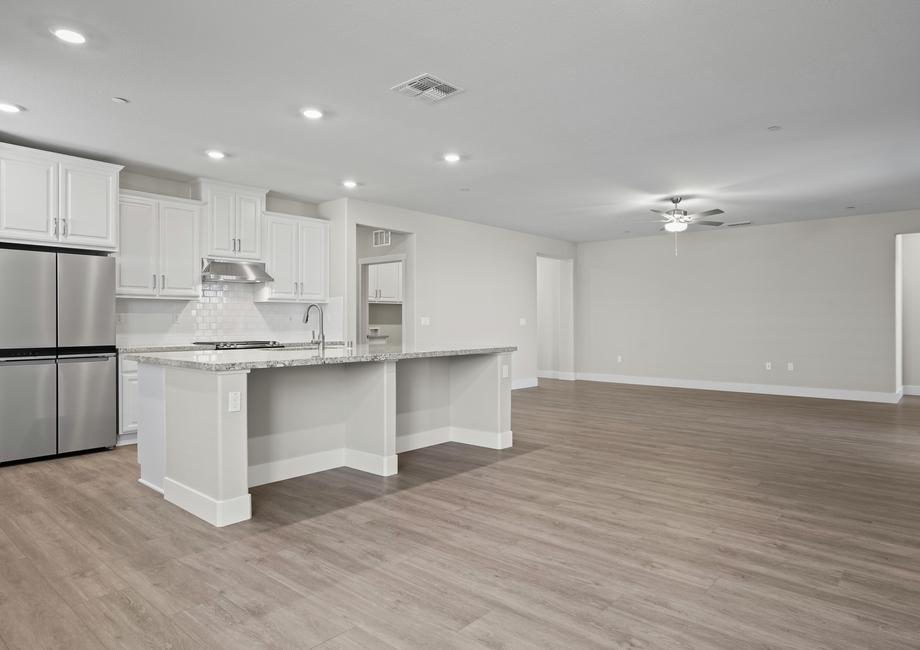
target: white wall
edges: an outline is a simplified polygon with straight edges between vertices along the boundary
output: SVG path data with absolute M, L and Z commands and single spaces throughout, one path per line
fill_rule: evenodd
M 520 348 L 513 358 L 513 376 L 517 386 L 535 384 L 537 373 L 536 289 L 535 256 L 540 253 L 554 257 L 574 257 L 575 246 L 571 243 L 399 208 L 350 199 L 344 199 L 319 206 L 320 214 L 333 222 L 333 242 L 344 235 L 347 258 L 344 264 L 334 260 L 333 286 L 344 288 L 346 300 L 346 325 L 349 338 L 355 337 L 357 319 L 356 280 L 356 232 L 358 224 L 415 234 L 414 271 L 411 278 L 407 269 L 407 291 L 414 292 L 414 313 L 405 312 L 407 334 L 414 323 L 415 344 L 422 347 L 444 345 L 481 346 L 514 345 Z M 430 319 L 430 326 L 420 326 L 422 316 Z M 332 258 L 338 255 L 343 242 L 339 240 Z M 526 319 L 526 325 L 520 325 L 520 318 Z
M 896 364 L 895 317 L 895 234 L 920 231 L 920 211 L 914 211 L 789 223 L 727 230 L 690 232 L 680 235 L 679 257 L 675 257 L 672 238 L 664 236 L 578 244 L 576 272 L 576 360 L 579 376 L 678 385 L 706 382 L 741 385 L 767 392 L 882 399 L 894 396 Z M 785 369 L 789 360 L 796 364 L 793 373 Z M 767 360 L 772 361 L 773 371 L 763 369 Z
M 902 283 L 903 299 L 903 373 L 905 389 L 914 394 L 920 394 L 920 234 L 902 236 L 902 263 L 903 279 Z
M 540 256 L 536 258 L 537 272 L 538 377 L 574 379 L 574 354 L 573 273 L 573 260 L 563 260 Z

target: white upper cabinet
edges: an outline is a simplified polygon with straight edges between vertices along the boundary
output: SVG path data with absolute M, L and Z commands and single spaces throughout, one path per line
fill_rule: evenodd
M 90 249 L 115 250 L 117 243 L 117 223 L 118 177 L 120 166 L 0 143 L 0 240 Z
M 198 202 L 143 193 L 126 192 L 121 195 L 119 214 L 120 244 L 117 260 L 117 295 L 124 297 L 197 298 L 201 274 L 199 251 L 199 238 L 200 206 Z
M 198 196 L 205 205 L 206 211 L 203 256 L 221 258 L 262 259 L 262 215 L 265 209 L 265 200 L 266 190 L 227 184 L 207 179 L 199 179 L 196 185 Z
M 264 216 L 264 245 L 266 253 L 266 270 L 275 279 L 256 290 L 256 301 L 305 302 L 324 302 L 328 300 L 329 256 L 329 223 L 323 220 L 266 212 Z
M 403 298 L 402 283 L 402 271 L 403 263 L 398 261 L 373 264 L 368 266 L 368 301 L 373 302 L 381 302 L 394 303 L 401 302 Z

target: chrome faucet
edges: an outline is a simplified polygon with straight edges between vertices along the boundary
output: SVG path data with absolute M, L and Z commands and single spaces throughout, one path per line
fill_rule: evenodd
M 304 316 L 303 321 L 305 324 L 309 322 L 310 313 L 311 309 L 315 307 L 319 315 L 319 328 L 320 332 L 319 347 L 320 352 L 324 352 L 325 348 L 324 319 L 323 309 L 317 304 L 313 303 L 307 306 Z M 315 331 L 314 333 L 314 339 L 315 337 Z

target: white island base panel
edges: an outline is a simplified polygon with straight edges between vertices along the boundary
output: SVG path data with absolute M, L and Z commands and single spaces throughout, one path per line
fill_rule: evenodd
M 251 518 L 250 487 L 344 466 L 382 476 L 398 473 L 398 453 L 451 441 L 496 449 L 512 446 L 510 419 L 511 353 L 499 353 L 375 362 L 215 371 L 140 363 L 139 370 L 140 399 L 138 449 L 142 484 L 162 492 L 166 500 L 219 527 Z

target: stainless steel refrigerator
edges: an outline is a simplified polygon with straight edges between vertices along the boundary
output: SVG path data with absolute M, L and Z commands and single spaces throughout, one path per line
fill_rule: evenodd
M 117 408 L 115 328 L 115 258 L 99 255 L 69 253 L 4 246 L 0 251 L 0 463 L 91 449 L 114 446 L 117 433 Z

